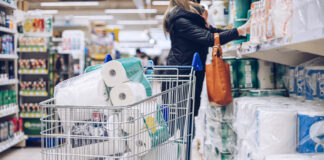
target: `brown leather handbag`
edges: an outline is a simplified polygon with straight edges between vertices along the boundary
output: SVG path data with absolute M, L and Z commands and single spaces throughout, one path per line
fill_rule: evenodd
M 219 37 L 219 33 L 215 33 L 214 37 L 215 39 L 215 43 L 213 49 L 212 59 L 212 63 L 207 65 L 206 66 L 206 78 L 208 95 L 209 101 L 211 106 L 225 106 L 231 103 L 232 101 L 231 85 L 230 78 L 230 72 L 229 65 L 223 61 L 222 56 L 222 49 L 220 45 Z

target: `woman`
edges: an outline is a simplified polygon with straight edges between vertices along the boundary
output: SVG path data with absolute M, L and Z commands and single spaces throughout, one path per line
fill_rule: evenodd
M 163 22 L 164 29 L 165 33 L 170 34 L 171 44 L 171 49 L 168 56 L 167 61 L 167 65 L 176 65 L 180 66 L 185 65 L 191 65 L 193 59 L 194 53 L 198 52 L 201 58 L 204 67 L 203 71 L 196 72 L 196 86 L 195 101 L 194 116 L 197 116 L 200 104 L 200 96 L 205 73 L 205 65 L 206 59 L 208 52 L 208 48 L 214 46 L 214 33 L 219 33 L 220 44 L 222 45 L 233 40 L 239 39 L 243 35 L 249 32 L 249 22 L 241 27 L 232 29 L 224 30 L 211 27 L 206 21 L 208 13 L 197 3 L 187 0 L 170 0 L 170 4 L 165 14 Z

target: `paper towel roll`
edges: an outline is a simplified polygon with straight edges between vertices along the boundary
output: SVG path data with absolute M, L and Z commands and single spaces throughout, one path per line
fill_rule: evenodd
M 109 87 L 113 87 L 121 83 L 126 82 L 132 79 L 134 75 L 135 76 L 141 76 L 140 70 L 141 72 L 143 70 L 142 65 L 139 59 L 137 58 L 125 58 L 127 59 L 123 59 L 115 60 L 111 61 L 104 64 L 102 70 L 102 74 L 104 78 L 105 84 Z
M 150 85 L 150 82 L 145 77 L 142 65 L 139 59 L 137 58 L 127 58 L 125 59 L 121 59 L 110 61 L 108 62 L 103 65 L 101 73 L 103 77 L 105 83 L 107 87 L 114 87 L 122 83 L 127 82 L 129 81 L 142 83 L 142 84 L 145 88 L 147 97 L 152 95 L 152 89 Z
M 256 131 L 257 145 L 258 151 L 264 155 L 278 154 L 282 154 L 295 153 L 296 147 L 296 112 L 292 110 L 287 109 L 267 108 L 263 107 L 258 109 L 256 113 L 257 120 L 256 123 L 257 130 Z
M 147 97 L 146 94 L 145 88 L 141 83 L 137 82 L 127 82 L 118 85 L 111 90 L 110 95 L 111 100 L 113 105 L 116 106 L 124 106 L 128 105 L 133 104 L 146 98 Z
M 111 61 L 103 65 L 101 73 L 102 73 L 104 80 L 105 84 L 109 87 L 113 87 L 118 85 L 121 83 L 129 81 L 126 71 L 122 64 L 118 61 Z

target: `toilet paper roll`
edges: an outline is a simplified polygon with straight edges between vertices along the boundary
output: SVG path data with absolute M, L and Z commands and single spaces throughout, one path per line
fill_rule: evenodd
M 140 131 L 139 129 L 137 133 L 133 135 L 128 137 L 127 142 L 127 144 L 129 148 L 131 151 L 132 155 L 136 155 L 139 156 L 144 154 L 151 149 L 152 145 L 151 140 L 151 138 L 147 129 L 146 128 L 141 130 Z
M 100 70 L 96 70 L 64 81 L 58 84 L 55 88 L 54 96 L 56 105 L 60 105 L 83 106 L 89 106 L 90 109 L 92 105 L 93 106 L 112 106 L 109 99 L 108 92 L 101 75 Z M 78 121 L 88 119 L 92 117 L 93 110 L 89 109 L 75 109 L 71 108 L 73 109 L 68 111 L 65 109 L 58 109 L 58 113 L 62 121 L 67 121 L 65 120 L 74 121 Z
M 110 93 L 110 97 L 113 105 L 116 106 L 124 106 L 133 104 L 142 100 L 146 98 L 147 97 L 146 94 L 145 88 L 141 83 L 137 82 L 128 82 L 117 85 L 113 88 L 112 89 Z
M 299 154 L 295 153 L 296 154 L 289 154 L 273 155 L 267 156 L 266 155 L 265 160 L 315 160 L 312 157 L 312 155 Z
M 146 127 L 144 124 L 143 118 L 140 114 L 139 110 L 137 109 L 124 109 L 121 113 L 122 126 L 122 130 L 128 134 L 129 135 L 133 135 L 140 131 L 144 129 L 146 129 Z
M 294 110 L 262 107 L 257 110 L 256 115 L 256 125 L 257 129 L 255 133 L 256 133 L 256 140 L 257 144 L 258 152 L 264 155 L 279 154 L 284 154 L 295 153 L 296 149 L 296 114 L 297 114 Z
M 145 77 L 142 65 L 139 59 L 137 58 L 127 58 L 125 59 L 121 59 L 110 61 L 106 63 L 103 65 L 101 73 L 103 77 L 105 83 L 107 87 L 114 87 L 122 83 L 127 82 L 129 81 L 142 83 L 142 84 L 145 88 L 147 96 L 151 96 L 152 94 L 152 90 L 149 82 Z
M 297 117 L 298 131 L 298 152 L 301 153 L 309 153 L 324 152 L 324 144 L 323 140 L 324 130 L 324 114 L 323 110 L 320 111 L 299 112 L 298 113 Z

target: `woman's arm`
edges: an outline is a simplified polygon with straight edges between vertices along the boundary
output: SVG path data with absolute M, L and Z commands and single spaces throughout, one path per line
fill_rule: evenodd
M 174 31 L 182 37 L 196 42 L 203 45 L 213 46 L 214 44 L 214 34 L 209 29 L 201 27 L 192 23 L 193 22 L 189 20 L 184 18 L 180 18 L 174 22 Z M 230 29 L 219 33 L 220 44 L 222 45 L 227 43 L 233 40 L 235 40 L 239 38 L 239 33 L 237 29 Z

